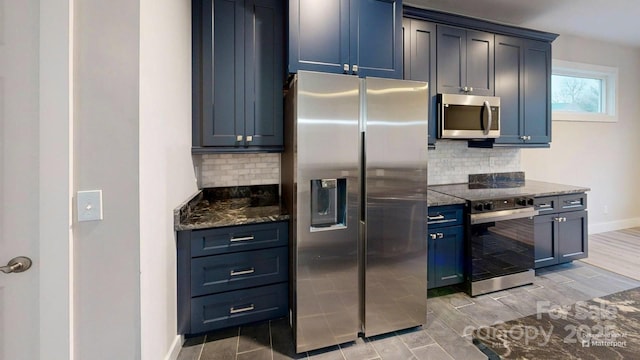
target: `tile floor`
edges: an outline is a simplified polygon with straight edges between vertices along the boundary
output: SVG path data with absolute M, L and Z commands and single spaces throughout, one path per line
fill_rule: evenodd
M 472 344 L 470 334 L 474 328 L 514 319 L 537 313 L 537 301 L 548 301 L 550 305 L 566 305 L 640 286 L 639 281 L 578 261 L 571 263 L 550 267 L 537 271 L 535 282 L 531 285 L 471 298 L 461 292 L 455 292 L 448 289 L 430 292 L 427 301 L 427 321 L 425 326 L 365 339 L 307 353 L 295 354 L 291 331 L 286 318 L 209 333 L 204 336 L 187 339 L 179 355 L 178 360 L 248 359 L 255 360 L 302 359 L 342 360 L 405 359 L 484 359 L 488 358 Z

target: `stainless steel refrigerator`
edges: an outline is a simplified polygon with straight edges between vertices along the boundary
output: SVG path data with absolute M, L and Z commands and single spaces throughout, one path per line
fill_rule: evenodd
M 291 319 L 297 353 L 355 340 L 360 335 L 371 336 L 424 324 L 426 320 L 427 227 L 426 222 L 428 84 L 420 82 L 375 78 L 360 79 L 352 76 L 300 71 L 293 80 L 286 99 L 285 152 L 282 156 L 282 194 L 290 212 L 291 266 Z

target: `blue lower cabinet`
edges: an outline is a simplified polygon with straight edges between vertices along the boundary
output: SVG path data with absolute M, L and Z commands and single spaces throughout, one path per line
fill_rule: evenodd
M 447 206 L 428 207 L 428 231 L 427 240 L 428 244 L 427 287 L 429 289 L 462 283 L 464 279 L 464 228 L 463 223 L 464 209 L 464 205 L 447 205 Z
M 177 236 L 177 287 L 178 333 L 188 335 L 196 334 L 217 329 L 286 316 L 288 311 L 288 280 L 289 272 L 288 221 L 265 223 L 196 230 L 178 231 Z
M 271 249 L 248 251 L 224 255 L 196 258 L 191 261 L 191 295 L 196 296 L 240 289 L 256 286 L 268 283 L 286 282 L 288 278 L 288 247 L 280 247 Z
M 453 226 L 451 227 L 445 227 L 429 231 L 429 236 L 428 240 L 429 248 L 428 280 L 429 280 L 428 288 L 432 288 L 457 284 L 463 282 L 464 278 L 464 230 L 463 226 Z
M 198 333 L 259 321 L 287 316 L 288 308 L 288 283 L 281 283 L 275 285 L 265 286 L 222 293 L 194 298 L 191 303 L 191 333 Z

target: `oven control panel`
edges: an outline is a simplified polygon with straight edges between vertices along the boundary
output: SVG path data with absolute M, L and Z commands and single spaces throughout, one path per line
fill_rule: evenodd
M 524 197 L 513 197 L 497 199 L 485 200 L 472 201 L 470 205 L 471 213 L 477 213 L 495 211 L 514 209 L 527 207 L 529 206 L 533 206 L 534 202 L 533 197 Z

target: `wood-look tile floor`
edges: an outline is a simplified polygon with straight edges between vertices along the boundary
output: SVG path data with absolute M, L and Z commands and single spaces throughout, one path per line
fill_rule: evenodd
M 427 301 L 427 320 L 425 326 L 365 339 L 307 353 L 295 354 L 291 331 L 286 318 L 213 332 L 199 337 L 187 339 L 179 355 L 178 360 L 248 359 L 265 360 L 292 359 L 352 360 L 397 359 L 487 359 L 471 342 L 470 332 L 475 328 L 523 317 L 537 312 L 539 303 L 547 306 L 572 304 L 578 301 L 590 299 L 640 286 L 640 281 L 581 261 L 536 270 L 536 281 L 530 285 L 479 296 L 472 298 L 461 292 L 456 292 L 438 296 L 440 291 L 430 292 Z M 625 236 L 605 235 L 610 243 L 611 237 L 624 241 L 626 234 L 631 233 L 639 242 L 638 229 L 622 230 Z M 607 250 L 611 256 L 624 258 L 630 250 L 611 247 Z M 637 260 L 640 250 L 634 249 L 636 255 L 631 255 Z M 593 237 L 590 243 L 590 256 L 593 249 Z
M 640 227 L 633 228 L 609 232 L 590 235 L 588 245 L 589 257 L 582 261 L 635 279 L 640 281 L 640 261 L 638 261 L 640 253 Z

